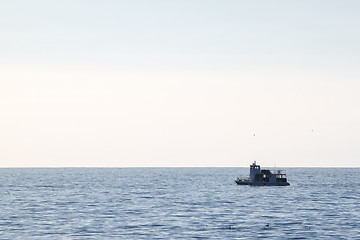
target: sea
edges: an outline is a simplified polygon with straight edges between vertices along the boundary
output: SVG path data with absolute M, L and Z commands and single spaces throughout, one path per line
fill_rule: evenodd
M 235 177 L 248 175 L 249 168 L 0 168 L 0 239 L 189 239 L 360 239 L 360 168 L 285 168 L 290 186 L 241 186 L 234 183 Z

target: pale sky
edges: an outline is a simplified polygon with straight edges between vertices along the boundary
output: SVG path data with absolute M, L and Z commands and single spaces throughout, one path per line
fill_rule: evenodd
M 232 166 L 246 167 L 256 160 L 261 166 L 309 166 L 334 167 L 339 166 L 360 167 L 360 13 L 360 1 L 304 0 L 299 1 L 183 0 L 137 0 L 121 1 L 109 0 L 13 1 L 0 0 L 0 167 L 113 167 L 146 166 Z

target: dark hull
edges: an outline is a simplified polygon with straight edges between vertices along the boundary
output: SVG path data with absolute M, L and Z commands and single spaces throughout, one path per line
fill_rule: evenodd
M 245 180 L 235 180 L 235 183 L 239 185 L 243 185 L 260 186 L 286 186 L 291 185 L 287 182 L 277 182 L 273 183 L 267 182 L 252 182 Z

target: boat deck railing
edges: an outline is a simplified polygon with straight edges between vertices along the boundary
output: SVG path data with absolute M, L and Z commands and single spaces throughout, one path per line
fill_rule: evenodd
M 249 176 L 243 177 L 245 176 L 239 176 L 241 177 L 237 177 L 237 180 L 245 181 L 249 181 L 250 177 L 249 179 Z
M 286 176 L 286 170 L 271 170 L 269 171 L 273 174 L 280 174 L 284 175 L 285 174 Z

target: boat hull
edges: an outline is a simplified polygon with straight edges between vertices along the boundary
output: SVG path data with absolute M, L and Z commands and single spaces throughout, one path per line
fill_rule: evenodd
M 260 186 L 286 186 L 291 185 L 287 182 L 277 182 L 273 183 L 269 182 L 252 182 L 245 180 L 241 180 L 237 179 L 236 181 L 235 179 L 235 183 L 238 185 L 243 185 Z

